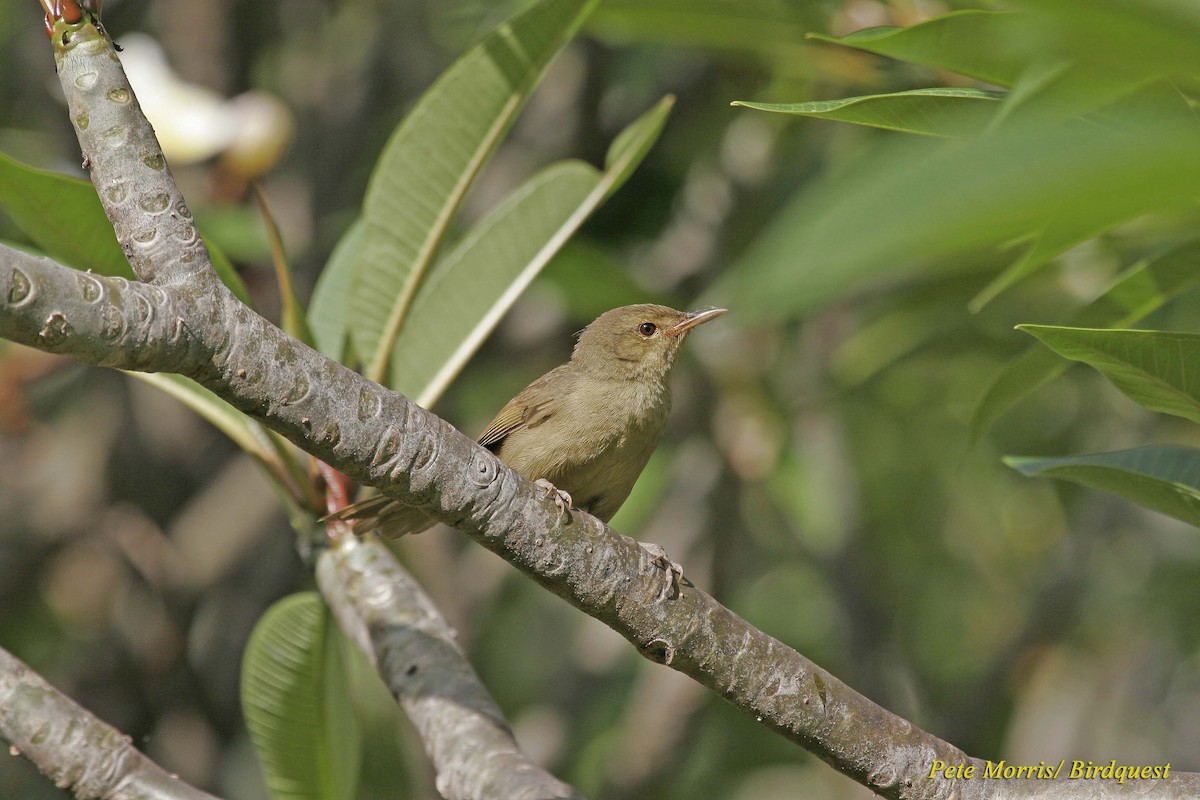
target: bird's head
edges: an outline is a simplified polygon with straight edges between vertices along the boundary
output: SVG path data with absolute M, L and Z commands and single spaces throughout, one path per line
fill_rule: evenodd
M 582 369 L 612 378 L 643 381 L 664 380 L 670 370 L 679 347 L 692 329 L 724 313 L 725 309 L 711 308 L 693 312 L 683 312 L 664 306 L 652 304 L 639 304 L 617 308 L 604 313 L 581 332 L 571 360 Z

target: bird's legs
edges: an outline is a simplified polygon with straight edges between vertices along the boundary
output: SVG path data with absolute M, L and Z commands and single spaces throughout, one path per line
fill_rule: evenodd
M 548 498 L 553 499 L 556 506 L 562 514 L 566 516 L 568 525 L 571 520 L 570 510 L 573 506 L 573 501 L 571 495 L 567 492 L 556 487 L 548 480 L 543 477 L 535 481 L 535 486 L 546 493 Z
M 662 600 L 681 595 L 680 588 L 684 580 L 684 570 L 680 564 L 671 560 L 662 546 L 653 543 L 637 542 L 651 557 L 652 563 L 666 572 L 663 585 L 657 599 Z

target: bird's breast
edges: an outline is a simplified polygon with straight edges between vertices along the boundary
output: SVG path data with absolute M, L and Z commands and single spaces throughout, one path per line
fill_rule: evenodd
M 670 398 L 666 390 L 648 391 L 645 386 L 616 382 L 610 385 L 586 387 L 560 399 L 561 407 L 537 427 L 515 431 L 508 438 L 498 454 L 501 459 L 530 479 L 545 478 L 572 495 L 576 505 L 607 521 L 626 498 L 657 445 L 669 414 Z

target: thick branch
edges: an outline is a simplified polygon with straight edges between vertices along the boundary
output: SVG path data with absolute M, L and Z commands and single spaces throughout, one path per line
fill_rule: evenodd
M 217 800 L 213 796 L 188 785 L 168 773 L 131 745 L 129 738 L 100 720 L 49 684 L 6 650 L 0 647 L 0 736 L 12 746 L 14 755 L 24 755 L 59 787 L 72 790 L 78 798 L 103 798 L 109 800 Z
M 646 656 L 695 678 L 771 729 L 808 748 L 846 774 L 888 797 L 948 797 L 1043 796 L 1104 798 L 1128 791 L 1114 782 L 946 780 L 928 777 L 934 760 L 985 767 L 953 747 L 874 704 L 779 641 L 754 628 L 701 591 L 690 589 L 672 598 L 660 599 L 661 569 L 637 543 L 581 512 L 565 523 L 554 506 L 527 481 L 437 417 L 296 342 L 237 302 L 208 270 L 187 262 L 175 270 L 154 259 L 132 262 L 142 280 L 155 282 L 167 295 L 158 309 L 177 322 L 166 327 L 180 334 L 162 357 L 144 351 L 128 368 L 176 370 L 195 377 L 230 402 L 315 455 L 357 479 L 421 507 L 497 553 L 545 587 L 617 630 Z M 10 301 L 18 280 L 14 259 L 0 257 L 0 334 L 100 364 L 95 345 L 83 340 L 80 318 L 99 313 L 80 300 L 71 303 L 64 288 L 74 279 L 63 270 L 41 269 L 25 277 L 33 291 L 20 303 Z M 62 81 L 75 120 L 106 100 L 103 93 L 74 91 L 80 75 L 94 75 L 105 86 L 116 63 L 107 49 L 70 47 L 60 60 Z M 127 238 L 161 220 L 173 234 L 156 233 L 156 240 L 192 242 L 192 231 L 170 227 L 190 217 L 175 206 L 156 212 L 157 203 L 133 203 L 145 216 L 117 227 L 126 250 L 135 245 Z M 1200 778 L 1172 773 L 1168 780 L 1138 782 L 1138 789 L 1200 792 Z M 40 343 L 41 320 L 61 318 L 65 325 L 52 343 Z M 90 306 L 107 306 L 112 289 Z M 95 146 L 80 132 L 87 157 Z M 119 353 L 126 340 L 118 335 L 112 343 Z
M 346 632 L 372 658 L 391 691 L 416 726 L 432 762 L 437 766 L 437 790 L 448 800 L 500 797 L 516 800 L 579 800 L 582 796 L 529 761 L 520 750 L 500 709 L 490 696 L 454 641 L 454 634 L 431 601 L 381 544 L 348 538 L 322 555 L 316 574 L 321 591 Z

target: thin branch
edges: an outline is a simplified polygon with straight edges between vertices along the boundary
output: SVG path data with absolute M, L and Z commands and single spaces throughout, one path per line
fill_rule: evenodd
M 0 737 L 10 743 L 12 755 L 23 755 L 59 787 L 73 791 L 79 798 L 104 798 L 108 800 L 218 800 L 214 796 L 188 785 L 161 768 L 133 746 L 129 738 L 96 717 L 52 686 L 5 649 L 0 648 Z
M 581 800 L 581 795 L 528 760 L 519 748 L 505 718 L 454 641 L 454 633 L 427 596 L 381 544 L 348 537 L 321 555 L 316 576 L 322 593 L 343 628 L 375 664 L 392 693 L 413 722 L 436 769 L 438 793 L 449 800 L 472 798 L 509 798 L 517 800 Z
M 981 776 L 986 765 L 869 701 L 789 647 L 753 627 L 701 591 L 693 589 L 662 599 L 662 569 L 637 543 L 581 512 L 566 520 L 534 486 L 437 417 L 303 346 L 240 304 L 199 259 L 203 246 L 187 251 L 190 259 L 141 254 L 130 259 L 139 277 L 164 294 L 153 313 L 171 316 L 165 354 L 139 351 L 126 368 L 175 370 L 196 378 L 229 402 L 350 476 L 423 508 L 497 553 L 545 587 L 623 634 L 646 658 L 672 666 L 715 691 L 768 728 L 800 744 L 843 772 L 889 798 L 1038 796 L 1103 798 L 1125 795 L 1129 784 L 1090 780 L 956 780 L 930 776 L 935 761 L 974 767 Z M 120 66 L 99 35 L 59 47 L 60 78 L 87 158 L 95 159 L 103 142 L 107 162 L 93 161 L 93 179 L 128 253 L 145 240 L 188 245 L 198 241 L 185 208 L 170 202 L 162 209 L 158 192 L 125 194 L 118 202 L 104 191 L 111 180 L 121 180 L 118 154 L 130 141 L 145 146 L 143 131 L 97 133 L 77 126 L 106 102 L 105 87 L 121 85 Z M 91 318 L 116 305 L 109 282 L 101 279 L 102 295 L 88 303 L 64 290 L 74 282 L 67 269 L 39 263 L 26 274 L 9 252 L 0 250 L 0 335 L 101 364 L 83 332 L 95 328 Z M 1200 775 L 1173 773 L 1165 780 L 1138 781 L 1137 789 L 1200 794 Z M 108 338 L 116 354 L 129 353 L 128 341 L 154 320 L 134 320 Z M 128 102 L 118 125 L 145 125 Z

